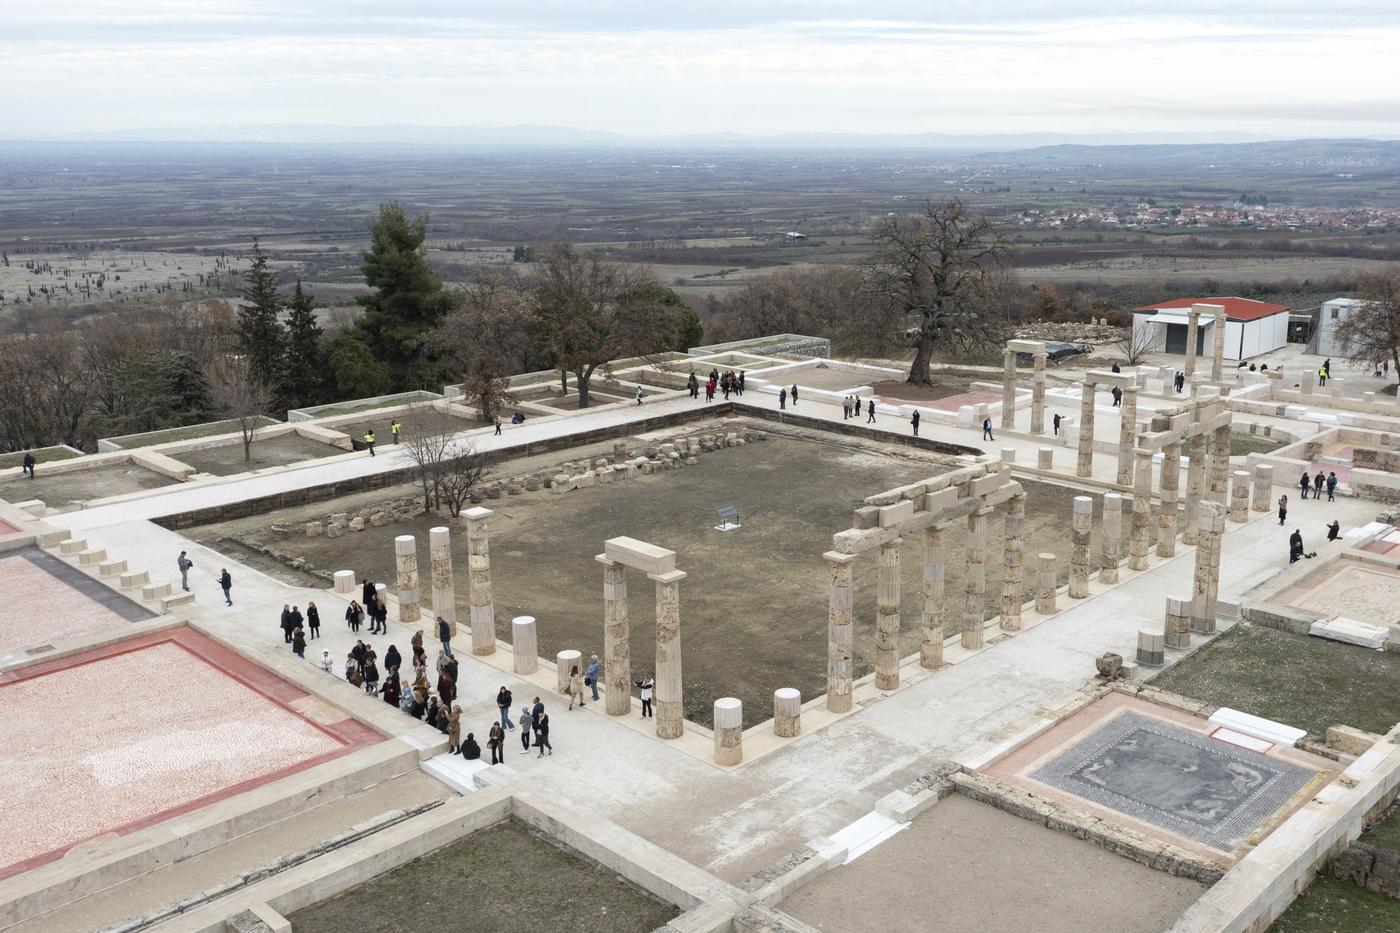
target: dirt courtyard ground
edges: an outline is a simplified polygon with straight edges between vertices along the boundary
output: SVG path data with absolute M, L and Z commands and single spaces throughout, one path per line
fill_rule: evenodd
M 1077 933 L 1090 929 L 1112 930 L 1116 933 L 1159 933 L 1206 890 L 1202 884 L 1151 869 L 1066 834 L 1035 824 L 955 793 L 934 806 L 904 830 L 857 859 L 818 878 L 779 904 L 780 909 L 827 933 L 961 931 L 1035 930 L 1039 933 Z
M 118 464 L 61 473 L 46 472 L 41 465 L 36 469 L 36 477 L 33 481 L 21 479 L 0 484 L 0 499 L 11 502 L 19 502 L 34 499 L 42 500 L 51 509 L 65 509 L 79 502 L 98 499 L 167 486 L 175 480 L 133 464 Z
M 229 475 L 346 453 L 342 449 L 293 434 L 274 438 L 254 441 L 250 449 L 251 460 L 245 461 L 242 442 L 170 455 L 175 459 L 187 464 L 200 472 L 218 475 Z
M 714 698 L 741 697 L 747 725 L 770 718 L 772 690 L 795 685 L 809 698 L 825 691 L 828 566 L 821 560 L 834 532 L 850 528 L 851 512 L 865 496 L 949 470 L 942 459 L 910 448 L 813 434 L 770 435 L 767 441 L 702 455 L 697 466 L 559 495 L 546 491 L 485 502 L 494 512 L 490 543 L 498 636 L 509 641 L 511 617 L 529 614 L 539 619 L 539 651 L 546 658 L 567 647 L 602 654 L 602 569 L 595 559 L 607 538 L 628 535 L 677 551 L 677 566 L 690 575 L 680 587 L 687 718 L 708 724 Z M 426 562 L 427 529 L 446 522 L 442 515 L 426 516 L 332 539 L 271 532 L 268 526 L 323 516 L 349 503 L 326 502 L 312 512 L 276 513 L 200 530 L 199 538 L 218 548 L 221 536 L 240 531 L 325 570 L 349 568 L 387 582 L 393 578 L 393 536 L 408 533 L 418 536 L 421 564 Z M 1032 596 L 1036 552 L 1055 551 L 1067 580 L 1072 488 L 1028 482 L 1025 595 Z M 855 564 L 856 670 L 860 676 L 871 669 L 876 608 L 876 559 L 872 551 Z M 628 573 L 633 670 L 649 671 L 654 661 L 654 585 L 641 573 Z M 907 539 L 902 549 L 903 625 L 901 653 L 916 653 L 922 588 L 922 534 Z M 946 534 L 949 633 L 962 608 L 966 523 L 959 522 Z M 1001 571 L 1001 512 L 989 521 L 986 614 L 999 612 Z M 459 619 L 466 617 L 465 536 L 458 523 L 454 536 Z M 743 528 L 725 533 L 714 530 L 718 505 L 736 506 Z M 405 487 L 387 491 L 386 498 L 411 492 Z

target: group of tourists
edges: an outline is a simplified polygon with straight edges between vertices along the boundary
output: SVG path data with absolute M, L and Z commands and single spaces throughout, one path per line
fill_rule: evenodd
M 367 618 L 370 624 L 368 634 L 387 634 L 387 621 L 388 611 L 386 601 L 378 592 L 378 587 L 371 581 L 366 579 L 362 581 L 361 601 L 352 600 L 345 613 L 345 620 L 352 633 L 358 633 L 360 627 Z
M 285 604 L 281 612 L 280 626 L 284 635 L 284 643 L 291 645 L 294 654 L 301 658 L 305 657 L 306 644 L 308 637 L 313 639 L 320 637 L 320 620 L 319 611 L 313 602 L 308 602 L 306 611 L 304 615 L 297 606 Z
M 1306 501 L 1311 491 L 1313 500 L 1320 501 L 1325 488 L 1328 502 L 1334 502 L 1338 480 L 1334 471 L 1325 474 L 1320 470 L 1313 476 L 1305 469 L 1299 480 L 1300 497 Z M 1301 558 L 1314 558 L 1317 552 L 1306 552 L 1300 530 L 1295 528 L 1289 539 L 1289 562 L 1294 563 Z M 1278 524 L 1283 527 L 1287 518 L 1289 501 L 1287 494 L 1280 496 L 1277 505 Z M 1335 519 L 1326 525 L 1328 532 L 1327 540 L 1332 542 L 1340 538 L 1340 524 Z
M 856 394 L 843 398 L 843 420 L 860 417 L 863 405 L 867 413 L 866 423 L 875 423 L 875 403 L 873 398 L 863 400 Z M 914 428 L 917 435 L 917 422 Z M 796 394 L 796 389 L 794 385 L 794 398 Z
M 182 591 L 190 592 L 189 583 L 189 572 L 194 566 L 193 560 L 189 558 L 187 551 L 182 550 L 177 558 L 177 568 L 180 574 Z M 216 579 L 221 590 L 227 606 L 232 606 L 231 593 L 232 579 L 230 574 L 226 568 L 221 568 L 220 574 Z
M 714 367 L 703 386 L 706 402 L 712 402 L 717 391 L 721 392 L 726 400 L 733 394 L 742 395 L 745 387 L 746 375 L 745 371 L 727 371 L 722 374 Z M 698 398 L 702 385 L 693 370 L 688 377 L 687 386 L 691 398 Z

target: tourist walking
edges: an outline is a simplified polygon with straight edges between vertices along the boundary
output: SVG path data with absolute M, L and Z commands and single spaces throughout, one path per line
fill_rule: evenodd
M 510 711 L 513 700 L 511 692 L 506 686 L 502 685 L 499 690 L 496 700 L 499 711 L 501 724 L 508 730 L 514 728 L 510 718 Z
M 1114 386 L 1111 391 L 1111 395 L 1113 400 L 1112 407 L 1121 407 L 1122 391 L 1120 387 Z
M 372 649 L 367 647 L 366 654 L 363 664 L 363 675 L 365 692 L 370 695 L 377 693 L 377 688 L 380 677 L 377 665 L 376 665 Z
M 177 566 L 179 570 L 181 578 L 181 584 L 183 591 L 189 592 L 188 579 L 189 570 L 194 566 L 193 561 L 187 557 L 187 552 L 182 550 L 177 559 Z
M 693 370 L 691 372 L 687 383 L 690 397 L 694 399 L 698 398 L 699 388 L 699 382 Z
M 591 697 L 596 703 L 599 699 L 598 682 L 600 667 L 600 661 L 596 654 L 590 656 L 590 662 L 585 673 L 585 685 L 591 689 Z
M 1320 499 L 1322 494 L 1323 488 L 1326 483 L 1326 475 L 1320 470 L 1314 475 L 1314 499 Z
M 911 415 L 912 436 L 918 437 L 919 433 L 920 414 L 918 410 L 914 410 Z
M 1335 492 L 1338 482 L 1335 472 L 1329 472 L 1326 481 L 1326 486 L 1328 502 L 1335 502 Z
M 528 707 L 524 705 L 520 706 L 519 723 L 521 730 L 522 750 L 521 754 L 528 755 L 531 742 L 531 738 L 533 725 L 533 717 Z M 510 728 L 515 728 L 512 724 Z
M 1174 383 L 1176 393 L 1181 394 L 1183 390 L 1185 379 L 1184 373 L 1178 371 L 1175 376 Z
M 643 389 L 639 384 L 636 391 L 636 404 L 640 407 L 643 403 Z
M 850 418 L 852 411 L 851 396 L 843 397 L 843 420 L 847 420 Z
M 319 638 L 320 634 L 320 622 L 319 611 L 313 602 L 309 602 L 306 612 L 306 621 L 310 638 Z
M 345 614 L 345 619 L 348 627 L 353 634 L 357 634 L 363 619 L 364 612 L 359 603 L 354 600 L 352 600 Z
M 396 670 L 386 667 L 386 674 L 381 691 L 385 704 L 398 708 L 402 698 L 402 687 L 399 676 Z
M 1308 498 L 1308 494 L 1311 488 L 1311 477 L 1305 468 L 1299 481 L 1301 498 L 1305 500 Z
M 854 397 L 854 407 L 855 417 L 859 418 L 862 406 L 862 400 L 858 395 Z
M 875 423 L 876 419 L 876 410 L 873 398 L 867 402 L 867 419 L 866 423 Z
M 305 657 L 306 639 L 302 627 L 298 627 L 293 630 L 291 641 L 293 653 L 298 657 L 304 659 Z
M 375 457 L 375 435 L 373 430 L 367 430 L 363 436 L 363 440 L 367 447 L 371 457 Z
M 798 385 L 793 384 L 790 391 L 790 397 L 795 409 L 798 399 Z
M 461 729 L 460 725 L 461 713 L 460 706 L 454 702 L 450 707 L 450 711 L 447 715 L 448 729 L 448 750 L 450 754 L 458 752 L 461 742 Z
M 780 410 L 786 408 L 787 394 L 786 388 L 781 388 L 779 394 Z
M 540 749 L 539 757 L 544 757 L 546 748 L 551 756 L 553 751 L 549 738 L 549 716 L 542 711 L 535 718 L 534 727 L 536 738 L 536 747 Z
M 35 469 L 36 461 L 31 451 L 26 451 L 22 460 L 22 475 L 26 475 L 32 481 L 35 477 Z
M 985 417 L 982 423 L 982 439 L 988 441 L 994 441 L 994 437 L 992 433 L 992 422 L 990 417 Z
M 488 745 L 491 755 L 491 765 L 504 764 L 503 754 L 504 732 L 499 723 L 493 723 L 488 733 Z
M 502 420 L 499 414 L 494 419 L 494 435 L 499 437 L 502 433 Z
M 1284 526 L 1287 515 L 1288 497 L 1282 494 L 1278 501 L 1278 509 L 1279 525 Z
M 576 700 L 581 708 L 585 705 L 583 698 L 583 679 L 576 664 L 571 667 L 567 685 L 570 701 L 568 709 L 572 710 Z
M 1055 413 L 1052 420 L 1053 435 L 1057 436 L 1059 435 L 1061 424 L 1061 416 L 1059 413 Z
M 451 632 L 451 626 L 442 616 L 438 616 L 436 620 L 437 624 L 437 633 L 442 646 L 442 650 L 449 659 L 453 656 L 450 644 Z
M 219 584 L 225 599 L 228 606 L 232 606 L 231 595 L 231 591 L 232 581 L 231 576 L 226 569 L 222 569 L 219 579 Z
M 654 687 L 654 679 L 649 674 L 636 684 L 639 688 L 642 707 L 641 718 L 652 718 L 652 699 Z

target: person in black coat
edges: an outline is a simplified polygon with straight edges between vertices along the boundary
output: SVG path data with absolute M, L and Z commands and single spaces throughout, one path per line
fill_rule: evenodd
M 536 737 L 536 744 L 540 751 L 539 757 L 543 757 L 547 748 L 550 754 L 552 756 L 552 746 L 549 740 L 549 718 L 540 705 L 540 712 L 534 717 L 534 729 Z
M 303 615 L 297 606 L 293 606 L 291 611 L 292 629 L 295 630 L 303 627 L 304 619 Z
M 292 650 L 297 657 L 304 659 L 306 644 L 306 640 L 303 629 L 299 626 L 293 630 L 292 639 Z
M 306 611 L 306 622 L 308 629 L 310 638 L 319 638 L 320 619 L 319 612 L 314 603 L 308 603 L 308 607 Z
M 390 645 L 384 657 L 384 664 L 387 671 L 397 671 L 401 665 L 401 656 L 395 645 Z
M 473 733 L 468 733 L 461 747 L 461 752 L 464 758 L 468 760 L 479 760 L 481 756 L 480 745 L 475 741 Z
M 290 644 L 292 640 L 292 631 L 293 627 L 290 607 L 285 603 L 280 618 L 280 626 L 284 633 L 284 643 Z
M 442 644 L 442 649 L 449 658 L 453 656 L 450 644 L 451 630 L 450 624 L 441 616 L 437 616 L 437 631 L 439 639 Z
M 368 607 L 372 605 L 373 599 L 376 595 L 377 589 L 375 585 L 372 581 L 365 579 L 362 583 L 362 597 L 361 602 L 364 606 Z

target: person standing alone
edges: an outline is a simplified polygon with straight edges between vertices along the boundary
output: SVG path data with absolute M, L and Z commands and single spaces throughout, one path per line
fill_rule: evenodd
M 22 474 L 27 476 L 31 481 L 35 478 L 34 471 L 36 461 L 31 451 L 26 451 L 22 461 Z
M 992 423 L 990 417 L 985 417 L 982 423 L 982 439 L 986 441 L 994 441 L 994 437 L 992 433 Z
M 182 550 L 177 559 L 177 566 L 180 571 L 182 590 L 189 593 L 188 578 L 188 571 L 194 566 L 192 561 L 187 556 L 187 552 Z
M 375 456 L 375 435 L 372 429 L 371 430 L 367 430 L 363 436 L 363 440 L 367 447 L 372 458 Z
M 230 574 L 226 569 L 222 569 L 219 581 L 220 586 L 228 606 L 232 606 L 231 597 L 231 587 L 232 583 Z
M 912 412 L 911 418 L 912 432 L 913 436 L 917 437 L 919 433 L 920 414 L 917 409 Z

